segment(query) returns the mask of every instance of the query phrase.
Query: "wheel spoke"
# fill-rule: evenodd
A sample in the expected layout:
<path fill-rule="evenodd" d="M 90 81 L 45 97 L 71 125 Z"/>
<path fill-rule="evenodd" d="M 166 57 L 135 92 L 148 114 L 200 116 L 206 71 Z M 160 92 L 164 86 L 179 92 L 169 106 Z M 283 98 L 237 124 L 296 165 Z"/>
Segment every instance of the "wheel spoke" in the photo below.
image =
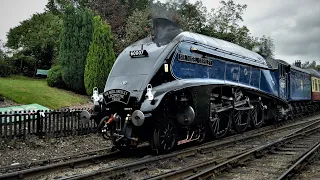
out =
<path fill-rule="evenodd" d="M 172 126 L 171 122 L 170 122 L 166 124 L 161 126 L 161 125 L 155 129 L 155 132 L 158 132 L 154 138 L 156 139 L 154 141 L 156 146 L 160 152 L 163 151 L 167 151 L 173 148 L 175 144 L 176 139 L 175 138 L 175 129 L 173 125 Z"/>
<path fill-rule="evenodd" d="M 160 144 L 163 144 L 165 141 L 166 140 L 162 140 Z"/>
<path fill-rule="evenodd" d="M 223 137 L 228 131 L 229 127 L 229 119 L 225 117 L 229 117 L 225 114 L 221 113 L 219 114 L 215 114 L 214 118 L 211 122 L 210 120 L 211 126 L 211 130 L 214 137 L 219 138 Z"/>

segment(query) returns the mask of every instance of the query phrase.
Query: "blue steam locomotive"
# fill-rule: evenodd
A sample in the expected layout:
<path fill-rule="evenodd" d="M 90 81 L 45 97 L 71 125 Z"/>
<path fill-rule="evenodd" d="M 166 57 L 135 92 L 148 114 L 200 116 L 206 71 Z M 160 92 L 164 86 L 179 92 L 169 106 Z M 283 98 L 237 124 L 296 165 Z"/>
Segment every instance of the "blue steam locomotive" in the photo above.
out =
<path fill-rule="evenodd" d="M 152 148 L 160 152 L 169 151 L 176 146 L 190 142 L 202 142 L 209 138 L 222 138 L 231 130 L 241 133 L 249 128 L 259 128 L 264 124 L 271 121 L 275 122 L 285 120 L 289 117 L 317 110 L 319 102 L 311 100 L 311 76 L 307 71 L 288 64 L 284 61 L 266 58 L 254 52 L 229 42 L 199 34 L 188 32 L 184 32 L 176 25 L 168 20 L 159 18 L 154 20 L 154 36 L 143 39 L 127 47 L 118 57 L 108 77 L 104 91 L 99 94 L 97 89 L 93 90 L 94 109 L 90 115 L 85 110 L 82 114 L 84 122 L 90 118 L 94 119 L 103 133 L 103 137 L 110 139 L 118 149 L 133 148 L 144 142 L 149 142 Z"/>

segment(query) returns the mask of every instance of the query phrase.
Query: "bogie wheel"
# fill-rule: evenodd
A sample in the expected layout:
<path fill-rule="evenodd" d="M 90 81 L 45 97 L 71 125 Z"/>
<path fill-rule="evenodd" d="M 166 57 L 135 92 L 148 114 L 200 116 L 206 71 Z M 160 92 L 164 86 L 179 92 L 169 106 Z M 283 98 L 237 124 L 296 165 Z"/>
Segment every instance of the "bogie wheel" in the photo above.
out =
<path fill-rule="evenodd" d="M 228 110 L 227 112 L 223 112 L 215 114 L 214 115 L 210 121 L 210 127 L 212 134 L 214 138 L 219 139 L 223 138 L 227 133 L 229 131 L 231 122 L 231 114 Z"/>
<path fill-rule="evenodd" d="M 234 110 L 233 113 L 233 122 L 234 128 L 236 132 L 240 133 L 244 132 L 247 128 L 250 122 L 250 111 L 240 111 Z"/>
<path fill-rule="evenodd" d="M 261 127 L 263 125 L 264 121 L 264 111 L 261 109 L 260 104 L 256 104 L 253 109 L 252 109 L 250 113 L 250 117 L 251 121 L 250 120 L 251 127 L 256 129 Z"/>
<path fill-rule="evenodd" d="M 168 152 L 174 148 L 176 144 L 176 128 L 173 122 L 169 121 L 169 122 L 162 124 L 154 129 L 153 134 L 153 143 L 155 148 L 159 153 L 163 153 Z"/>

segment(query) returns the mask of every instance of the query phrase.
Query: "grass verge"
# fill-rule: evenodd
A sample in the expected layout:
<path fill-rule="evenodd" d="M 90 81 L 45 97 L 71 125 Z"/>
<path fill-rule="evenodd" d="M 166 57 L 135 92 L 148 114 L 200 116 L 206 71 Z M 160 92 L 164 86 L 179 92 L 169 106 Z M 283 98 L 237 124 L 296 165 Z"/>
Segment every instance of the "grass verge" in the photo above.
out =
<path fill-rule="evenodd" d="M 83 96 L 64 90 L 56 88 L 49 87 L 44 79 L 34 79 L 21 76 L 13 76 L 9 78 L 0 78 L 0 94 L 5 97 L 20 104 L 29 104 L 36 103 L 48 107 L 52 109 L 58 109 L 64 107 L 85 103 L 89 100 Z"/>

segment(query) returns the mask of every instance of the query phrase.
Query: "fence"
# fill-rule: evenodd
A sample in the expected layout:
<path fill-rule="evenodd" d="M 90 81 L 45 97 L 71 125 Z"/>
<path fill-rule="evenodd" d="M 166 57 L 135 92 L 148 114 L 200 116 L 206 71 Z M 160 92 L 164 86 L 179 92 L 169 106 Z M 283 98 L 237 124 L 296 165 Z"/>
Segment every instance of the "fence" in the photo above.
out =
<path fill-rule="evenodd" d="M 96 125 L 94 121 L 90 120 L 88 124 L 82 124 L 80 121 L 80 114 L 83 109 L 79 110 L 73 110 L 67 109 L 69 110 L 49 111 L 26 111 L 20 112 L 0 113 L 0 138 L 8 139 L 19 138 L 27 138 L 28 136 L 35 135 L 41 137 L 60 137 L 74 135 L 83 135 L 91 133 L 96 132 Z"/>

